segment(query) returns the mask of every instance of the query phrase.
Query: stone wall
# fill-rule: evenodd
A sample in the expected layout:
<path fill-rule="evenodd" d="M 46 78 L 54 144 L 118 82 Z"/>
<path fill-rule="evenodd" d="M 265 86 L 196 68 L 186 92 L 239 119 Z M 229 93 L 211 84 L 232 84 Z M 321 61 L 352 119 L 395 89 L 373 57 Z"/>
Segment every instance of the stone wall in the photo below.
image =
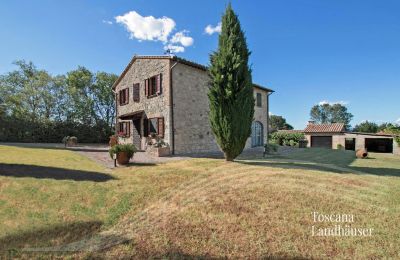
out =
<path fill-rule="evenodd" d="M 207 72 L 182 64 L 177 64 L 172 71 L 172 85 L 173 91 L 174 113 L 175 145 L 175 154 L 199 153 L 212 152 L 216 152 L 220 151 L 213 134 L 209 122 L 209 103 L 207 94 L 209 78 Z M 263 124 L 264 132 L 264 141 L 266 141 L 268 136 L 267 95 L 268 92 L 255 87 L 254 98 L 257 92 L 262 94 L 262 107 L 255 107 L 255 120 L 259 121 Z M 246 143 L 246 149 L 252 145 L 250 137 Z"/>
<path fill-rule="evenodd" d="M 169 144 L 171 139 L 170 118 L 170 104 L 169 106 L 170 89 L 169 85 L 170 79 L 170 59 L 159 59 L 137 58 L 123 78 L 116 87 L 115 91 L 119 94 L 119 91 L 127 87 L 129 88 L 129 104 L 120 106 L 118 99 L 117 104 L 117 118 L 119 116 L 137 111 L 143 110 L 147 118 L 158 117 L 164 117 L 165 133 L 164 141 Z M 162 73 L 162 93 L 158 96 L 147 98 L 145 95 L 145 79 L 156 75 Z M 140 102 L 133 102 L 133 84 L 137 83 L 140 83 Z M 118 140 L 122 143 L 133 143 L 133 132 L 134 126 L 131 120 L 131 134 L 129 138 L 121 138 Z M 142 145 L 141 149 L 144 148 L 143 125 L 143 117 L 142 119 L 141 126 Z M 117 122 L 121 120 L 118 119 Z"/>
<path fill-rule="evenodd" d="M 172 69 L 172 81 L 174 109 L 175 149 L 175 154 L 195 153 L 199 153 L 220 151 L 218 147 L 210 127 L 208 115 L 209 111 L 209 105 L 207 93 L 209 79 L 207 73 L 198 69 L 179 63 Z"/>

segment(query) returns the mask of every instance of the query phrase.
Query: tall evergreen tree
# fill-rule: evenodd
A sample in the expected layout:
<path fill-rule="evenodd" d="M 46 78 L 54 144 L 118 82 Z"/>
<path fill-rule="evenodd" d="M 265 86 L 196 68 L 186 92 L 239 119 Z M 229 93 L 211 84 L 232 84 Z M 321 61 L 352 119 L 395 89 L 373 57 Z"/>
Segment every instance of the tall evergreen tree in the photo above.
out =
<path fill-rule="evenodd" d="M 219 42 L 217 51 L 211 54 L 209 72 L 211 80 L 211 85 L 208 94 L 210 106 L 210 113 L 209 115 L 211 127 L 220 148 L 223 152 L 227 161 L 232 161 L 241 153 L 245 146 L 246 141 L 251 133 L 251 124 L 253 120 L 254 112 L 254 101 L 251 72 L 248 63 L 250 52 L 247 47 L 246 39 L 243 31 L 242 31 L 238 17 L 234 12 L 230 3 L 226 9 L 225 13 L 222 17 L 222 29 L 219 38 Z"/>

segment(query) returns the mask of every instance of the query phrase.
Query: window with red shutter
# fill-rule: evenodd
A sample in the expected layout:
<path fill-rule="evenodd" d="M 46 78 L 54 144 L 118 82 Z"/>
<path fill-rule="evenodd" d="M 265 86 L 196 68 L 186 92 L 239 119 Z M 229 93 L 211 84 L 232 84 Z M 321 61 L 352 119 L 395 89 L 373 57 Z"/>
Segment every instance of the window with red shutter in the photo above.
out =
<path fill-rule="evenodd" d="M 160 117 L 162 118 L 158 118 L 157 121 L 157 130 L 158 128 L 157 132 L 158 134 L 162 139 L 164 136 L 164 118 Z"/>
<path fill-rule="evenodd" d="M 146 79 L 145 84 L 145 93 L 147 98 L 153 97 L 162 93 L 162 74 L 158 74 L 158 75 L 152 77 L 148 79 Z"/>
<path fill-rule="evenodd" d="M 119 91 L 120 103 L 120 105 L 124 105 L 129 103 L 129 88 L 125 88 L 125 89 Z"/>

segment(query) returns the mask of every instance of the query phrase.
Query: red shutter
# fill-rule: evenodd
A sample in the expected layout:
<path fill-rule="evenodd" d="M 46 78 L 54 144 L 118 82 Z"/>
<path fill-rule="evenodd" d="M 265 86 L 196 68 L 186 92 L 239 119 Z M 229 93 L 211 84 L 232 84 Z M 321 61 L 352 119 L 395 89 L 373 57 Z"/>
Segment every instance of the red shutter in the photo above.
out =
<path fill-rule="evenodd" d="M 162 139 L 164 136 L 164 118 L 158 118 L 157 121 L 157 127 L 158 134 Z"/>
<path fill-rule="evenodd" d="M 145 82 L 145 96 L 148 97 L 149 95 L 149 79 L 146 79 Z"/>
<path fill-rule="evenodd" d="M 125 103 L 128 104 L 129 102 L 129 88 L 127 88 L 126 91 L 126 96 Z"/>
<path fill-rule="evenodd" d="M 163 74 L 159 74 L 158 76 L 157 74 L 156 81 L 156 92 L 157 94 L 161 94 L 161 75 Z"/>
<path fill-rule="evenodd" d="M 133 101 L 136 102 L 140 102 L 140 85 L 138 84 L 134 84 L 133 87 Z"/>

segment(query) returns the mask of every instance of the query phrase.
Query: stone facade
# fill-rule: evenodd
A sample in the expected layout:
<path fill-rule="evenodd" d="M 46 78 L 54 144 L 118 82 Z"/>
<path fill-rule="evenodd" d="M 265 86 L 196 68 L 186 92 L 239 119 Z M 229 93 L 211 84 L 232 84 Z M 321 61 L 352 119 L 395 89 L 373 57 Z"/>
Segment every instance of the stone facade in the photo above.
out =
<path fill-rule="evenodd" d="M 156 117 L 164 117 L 165 132 L 164 133 L 164 140 L 171 148 L 175 154 L 189 154 L 215 152 L 220 152 L 210 127 L 208 115 L 209 111 L 209 103 L 207 94 L 209 79 L 207 71 L 200 65 L 185 61 L 181 62 L 169 57 L 161 57 L 157 56 L 157 58 L 134 58 L 128 66 L 114 86 L 116 93 L 129 86 L 129 103 L 126 105 L 120 105 L 117 101 L 117 123 L 122 121 L 121 117 L 132 114 L 137 111 L 143 111 L 140 121 L 142 126 L 145 117 L 149 118 Z M 262 97 L 262 103 L 261 107 L 256 106 L 254 118 L 262 124 L 263 130 L 263 140 L 266 141 L 268 136 L 268 96 L 270 92 L 259 87 L 254 87 L 254 98 L 259 92 Z M 162 73 L 162 91 L 161 95 L 150 98 L 145 97 L 145 79 L 156 75 Z M 131 133 L 129 138 L 120 138 L 120 143 L 135 143 L 133 138 L 141 138 L 141 149 L 146 149 L 143 127 L 141 127 L 140 132 L 135 132 L 135 127 L 131 123 Z M 140 102 L 134 102 L 132 97 L 133 87 L 136 83 L 140 83 Z M 246 148 L 252 147 L 250 137 L 246 144 Z"/>
<path fill-rule="evenodd" d="M 120 117 L 136 111 L 144 111 L 144 116 L 140 118 L 141 122 L 140 137 L 141 135 L 141 145 L 140 149 L 145 149 L 145 139 L 143 135 L 143 125 L 144 117 L 150 118 L 159 117 L 163 117 L 165 126 L 164 135 L 164 141 L 169 144 L 171 140 L 170 117 L 170 88 L 169 84 L 170 80 L 170 60 L 166 59 L 136 59 L 122 78 L 120 82 L 115 86 L 115 91 L 118 95 L 119 91 L 125 88 L 129 88 L 129 103 L 125 105 L 120 105 L 117 99 L 117 124 L 123 120 Z M 151 98 L 147 98 L 145 94 L 145 79 L 162 73 L 162 90 L 161 94 Z M 140 83 L 140 102 L 133 102 L 133 84 L 137 83 Z M 131 133 L 129 138 L 119 138 L 120 143 L 133 143 L 133 138 L 138 135 L 134 133 L 135 129 L 132 123 L 131 126 Z"/>

